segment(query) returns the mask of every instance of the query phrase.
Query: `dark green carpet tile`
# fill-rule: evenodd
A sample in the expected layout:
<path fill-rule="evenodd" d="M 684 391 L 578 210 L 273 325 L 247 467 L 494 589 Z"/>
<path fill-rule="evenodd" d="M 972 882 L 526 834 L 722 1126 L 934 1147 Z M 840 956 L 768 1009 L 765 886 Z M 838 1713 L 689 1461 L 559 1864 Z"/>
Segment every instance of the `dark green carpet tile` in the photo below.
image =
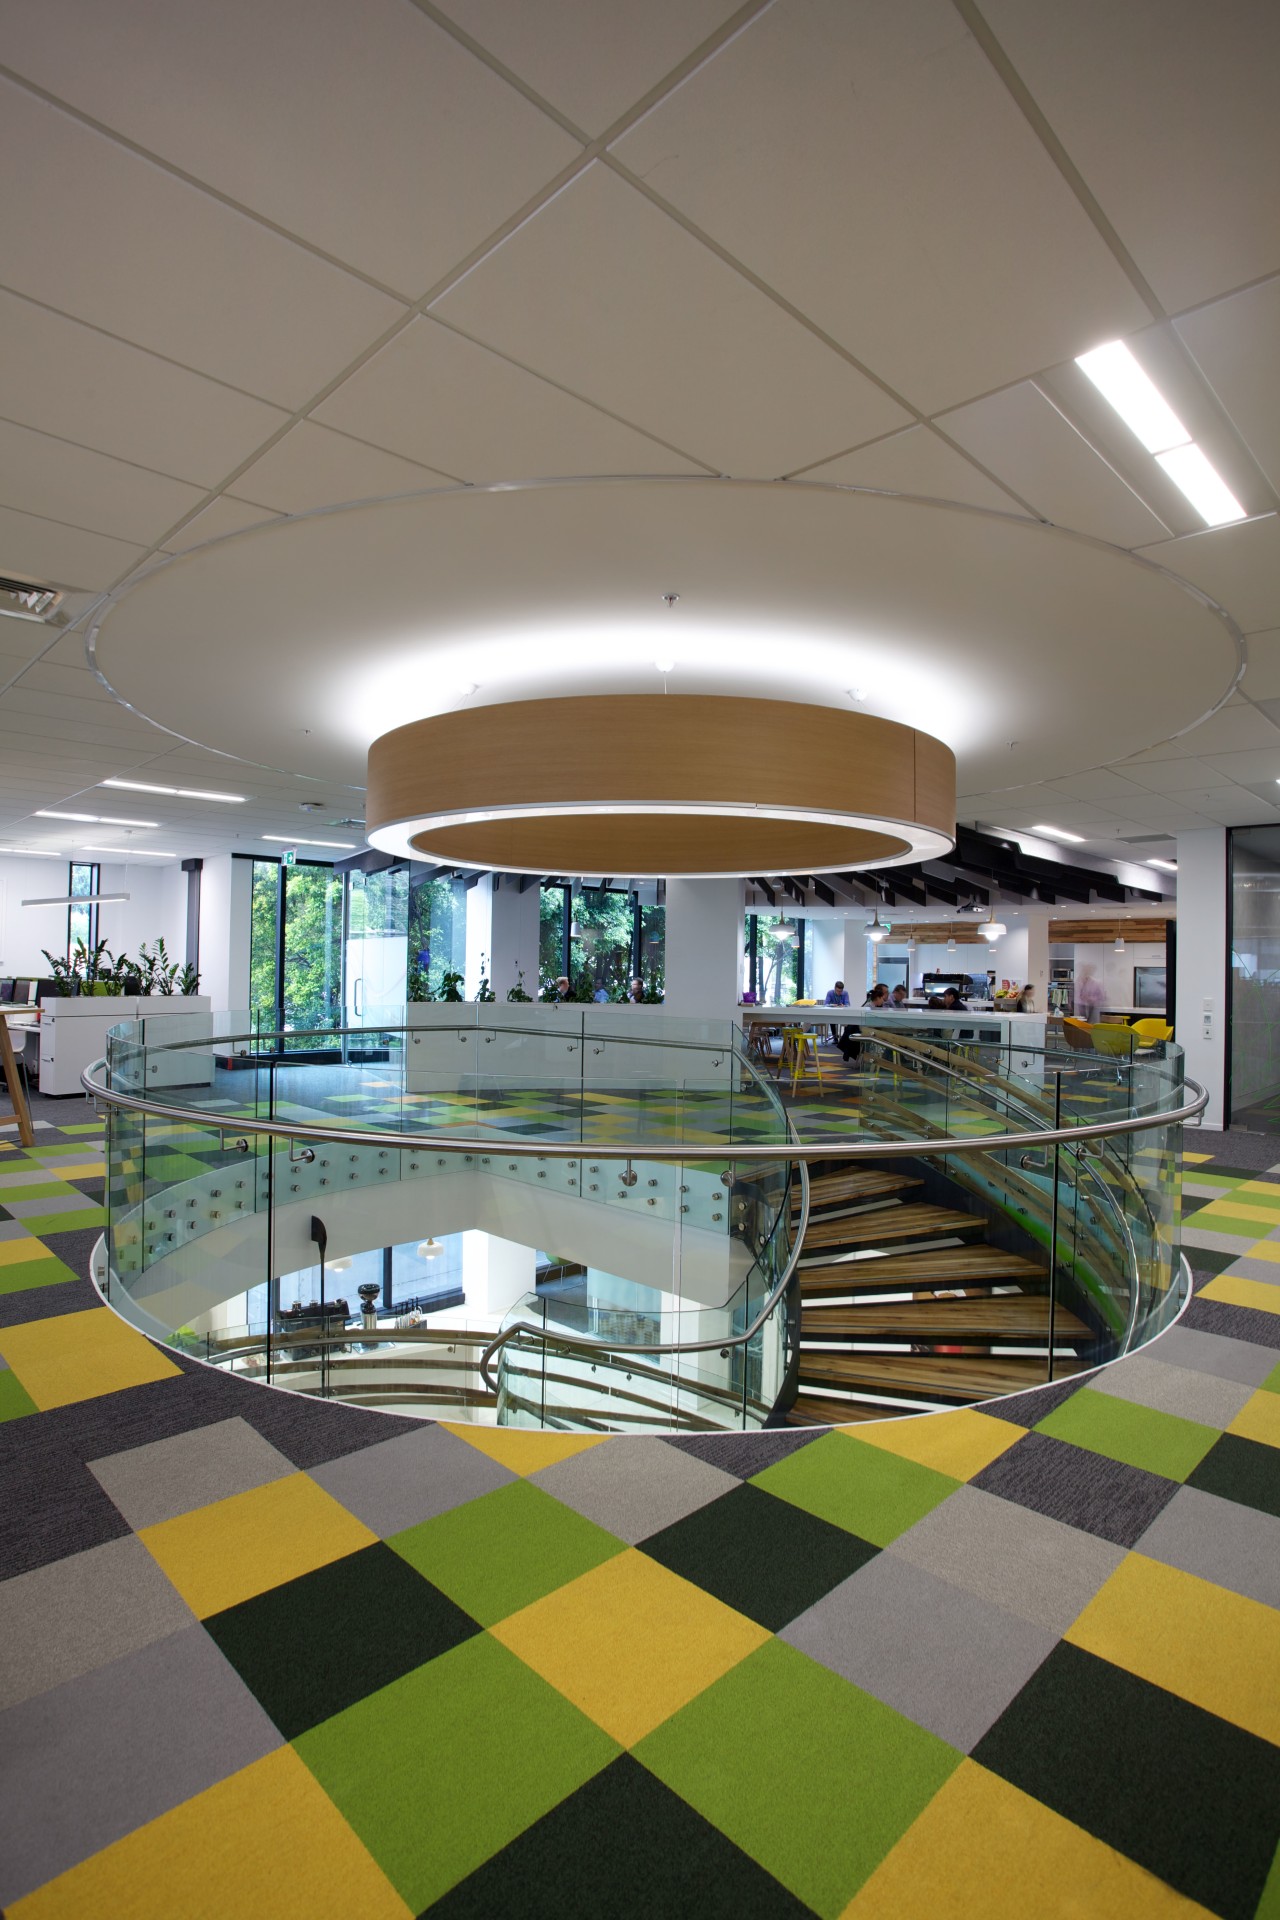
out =
<path fill-rule="evenodd" d="M 878 1547 L 754 1486 L 744 1484 L 640 1543 L 643 1551 L 674 1572 L 770 1630 L 778 1631 L 877 1555 Z"/>
<path fill-rule="evenodd" d="M 205 1627 L 285 1737 L 290 1740 L 479 1632 L 479 1624 L 380 1541 L 204 1620 Z"/>
<path fill-rule="evenodd" d="M 1238 1435 L 1225 1432 L 1188 1478 L 1187 1484 L 1205 1492 L 1280 1518 L 1280 1447 L 1264 1445 Z"/>
<path fill-rule="evenodd" d="M 974 1750 L 973 1758 L 1151 1871 L 1225 1920 L 1252 1920 L 1280 1835 L 1280 1751 L 1264 1740 L 1064 1641 L 1050 1656 Z"/>
<path fill-rule="evenodd" d="M 807 1920 L 813 1912 L 715 1827 L 632 1758 L 623 1754 L 430 1908 L 432 1920 L 603 1920 L 744 1920 Z"/>

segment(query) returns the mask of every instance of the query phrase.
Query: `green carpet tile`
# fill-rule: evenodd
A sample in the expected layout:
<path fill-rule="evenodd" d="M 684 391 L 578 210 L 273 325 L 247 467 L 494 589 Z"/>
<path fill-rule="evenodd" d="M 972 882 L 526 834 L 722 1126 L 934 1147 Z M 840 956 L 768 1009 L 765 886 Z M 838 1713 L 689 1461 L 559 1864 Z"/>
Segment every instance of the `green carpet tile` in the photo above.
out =
<path fill-rule="evenodd" d="M 0 1895 L 8 1920 L 443 1916 L 447 1920 L 712 1920 L 1087 1916 L 1280 1917 L 1280 1157 L 1213 1135 L 1189 1135 L 1184 1209 L 1197 1294 L 1179 1324 L 1152 1347 L 1097 1374 L 973 1409 L 846 1429 L 645 1438 L 531 1434 L 379 1414 L 254 1387 L 151 1344 L 102 1305 L 85 1274 L 100 1215 L 101 1139 L 78 1102 L 40 1102 L 35 1149 L 0 1125 Z M 805 1127 L 840 1132 L 858 1108 L 857 1077 L 794 1103 Z M 150 1139 L 168 1179 L 197 1169 L 217 1140 Z"/>

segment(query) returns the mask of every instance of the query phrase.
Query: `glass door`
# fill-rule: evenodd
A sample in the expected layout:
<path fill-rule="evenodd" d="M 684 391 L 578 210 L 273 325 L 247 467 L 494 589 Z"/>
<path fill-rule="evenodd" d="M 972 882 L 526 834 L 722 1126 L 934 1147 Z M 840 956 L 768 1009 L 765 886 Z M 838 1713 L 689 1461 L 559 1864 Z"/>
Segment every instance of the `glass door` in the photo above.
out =
<path fill-rule="evenodd" d="M 409 883 L 408 866 L 398 866 L 369 875 L 353 871 L 346 876 L 345 920 L 343 954 L 344 1001 L 348 1023 L 372 1026 L 402 1009 L 406 1000 Z"/>

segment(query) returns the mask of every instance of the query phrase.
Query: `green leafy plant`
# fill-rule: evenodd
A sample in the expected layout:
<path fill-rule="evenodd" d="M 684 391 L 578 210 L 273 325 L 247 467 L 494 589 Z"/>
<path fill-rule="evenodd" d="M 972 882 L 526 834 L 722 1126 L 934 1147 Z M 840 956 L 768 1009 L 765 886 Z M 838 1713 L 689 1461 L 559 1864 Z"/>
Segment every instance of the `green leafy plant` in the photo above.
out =
<path fill-rule="evenodd" d="M 180 970 L 178 961 L 170 959 L 163 936 L 158 936 L 153 951 L 144 943 L 140 944 L 138 957 L 134 965 L 141 993 L 150 996 L 172 996 L 175 992 L 177 979 Z"/>
<path fill-rule="evenodd" d="M 177 987 L 180 994 L 185 997 L 190 997 L 199 993 L 200 975 L 194 964 L 188 963 L 182 967 L 177 976 Z"/>
<path fill-rule="evenodd" d="M 491 1003 L 496 1001 L 496 994 L 492 987 L 488 969 L 488 956 L 481 954 L 481 975 L 476 998 L 477 1002 Z"/>
<path fill-rule="evenodd" d="M 531 997 L 526 991 L 524 985 L 524 972 L 522 968 L 517 968 L 515 985 L 507 990 L 506 998 L 508 1002 L 525 1003 L 532 1004 Z"/>
<path fill-rule="evenodd" d="M 410 964 L 407 972 L 406 989 L 407 1000 L 412 1003 L 423 1003 L 432 1001 L 434 997 L 430 989 L 428 971 L 417 960 Z"/>
<path fill-rule="evenodd" d="M 72 960 L 54 955 L 48 949 L 43 949 L 42 953 L 49 965 L 50 976 L 55 982 L 56 997 L 71 997 L 79 991 L 80 979 Z"/>
<path fill-rule="evenodd" d="M 442 991 L 440 997 L 445 1003 L 461 1003 L 464 999 L 463 989 L 464 977 L 462 972 L 450 969 L 443 974 L 441 982 Z"/>

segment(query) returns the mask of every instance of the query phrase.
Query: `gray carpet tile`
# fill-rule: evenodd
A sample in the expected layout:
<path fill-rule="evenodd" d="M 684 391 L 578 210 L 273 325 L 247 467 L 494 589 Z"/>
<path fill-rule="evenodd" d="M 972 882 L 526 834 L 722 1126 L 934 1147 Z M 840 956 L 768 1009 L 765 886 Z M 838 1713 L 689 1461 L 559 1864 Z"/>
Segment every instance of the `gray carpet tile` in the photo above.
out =
<path fill-rule="evenodd" d="M 106 1664 L 127 1653 L 193 1625 L 192 1612 L 139 1539 L 131 1535 L 116 1539 L 0 1583 L 0 1708 L 6 1708 Z"/>
<path fill-rule="evenodd" d="M 88 1467 L 135 1530 L 140 1529 L 282 1478 L 295 1471 L 291 1463 L 242 1418 L 233 1417 L 91 1461 Z"/>
<path fill-rule="evenodd" d="M 280 1733 L 202 1628 L 195 1624 L 0 1714 L 0 1774 L 7 1817 L 7 1840 L 0 1854 L 0 1903 L 10 1903 L 103 1847 L 281 1745 Z"/>
<path fill-rule="evenodd" d="M 1138 1552 L 1275 1608 L 1280 1608 L 1280 1519 L 1233 1500 L 1224 1499 L 1194 1487 L 1183 1486 L 1138 1542 Z"/>
<path fill-rule="evenodd" d="M 1125 1549 L 972 1485 L 963 1486 L 894 1542 L 886 1551 L 1037 1625 L 1063 1634 L 1125 1556 Z"/>
<path fill-rule="evenodd" d="M 418 1423 L 416 1431 L 397 1435 L 310 1468 L 310 1477 L 374 1533 L 385 1539 L 510 1482 L 517 1476 L 470 1444 L 432 1423 Z"/>
<path fill-rule="evenodd" d="M 742 1484 L 738 1477 L 689 1453 L 665 1445 L 661 1439 L 621 1439 L 590 1448 L 546 1468 L 530 1477 L 558 1500 L 633 1545 L 694 1512 Z"/>
<path fill-rule="evenodd" d="M 965 1753 L 975 1746 L 1057 1644 L 1058 1635 L 968 1593 L 903 1560 L 881 1553 L 783 1630 L 780 1637 Z"/>

